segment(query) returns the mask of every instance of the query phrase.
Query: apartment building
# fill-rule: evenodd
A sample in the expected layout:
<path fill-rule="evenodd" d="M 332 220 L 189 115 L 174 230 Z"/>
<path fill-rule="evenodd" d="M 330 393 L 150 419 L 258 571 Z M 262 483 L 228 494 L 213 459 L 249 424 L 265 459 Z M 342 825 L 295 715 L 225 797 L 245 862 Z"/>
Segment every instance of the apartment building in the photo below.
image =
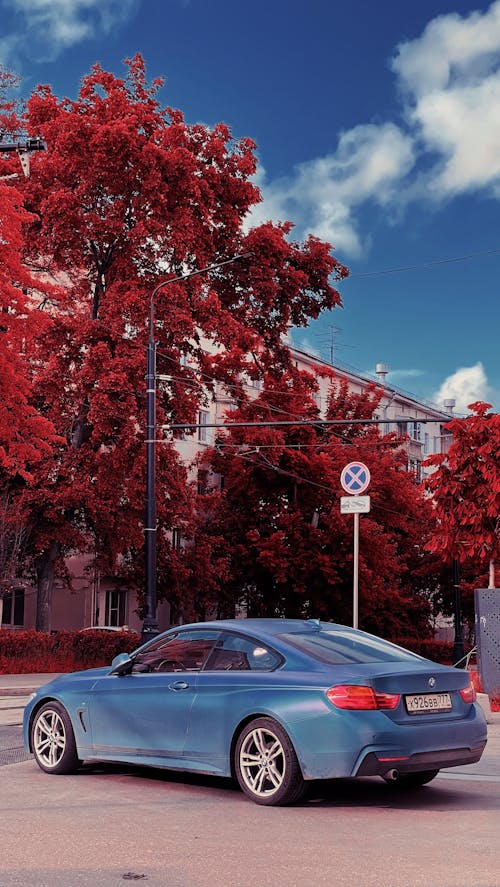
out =
<path fill-rule="evenodd" d="M 291 355 L 298 369 L 310 372 L 318 379 L 317 405 L 323 415 L 327 405 L 332 369 L 339 379 L 345 379 L 351 391 L 361 393 L 370 382 L 375 382 L 384 390 L 378 409 L 382 434 L 394 430 L 401 434 L 407 434 L 408 469 L 414 472 L 417 482 L 426 474 L 422 463 L 429 454 L 447 451 L 452 437 L 443 428 L 452 416 L 454 404 L 451 400 L 445 404 L 443 410 L 431 404 L 423 403 L 410 394 L 387 384 L 388 369 L 385 364 L 378 364 L 373 375 L 365 375 L 346 367 L 333 367 L 318 357 L 291 346 Z M 89 557 L 76 554 L 65 562 L 71 579 L 70 587 L 60 582 L 54 587 L 51 621 L 52 629 L 78 629 L 94 625 L 117 627 L 125 625 L 140 632 L 142 623 L 136 613 L 137 601 L 134 593 L 125 587 L 123 581 L 116 577 L 100 575 Z M 197 428 L 175 442 L 180 456 L 188 466 L 201 451 L 214 443 L 216 430 L 211 425 L 224 423 L 231 408 L 231 395 L 225 387 L 217 385 L 214 398 L 199 410 Z M 2 628 L 33 628 L 36 620 L 36 588 L 20 585 L 0 601 L 0 624 Z M 170 614 L 168 604 L 164 602 L 158 606 L 158 621 L 161 629 L 168 627 Z M 248 393 L 258 395 L 260 383 L 248 379 Z"/>
<path fill-rule="evenodd" d="M 447 452 L 451 441 L 451 435 L 443 427 L 452 419 L 455 403 L 452 399 L 445 401 L 442 409 L 435 405 L 420 401 L 413 395 L 387 383 L 389 368 L 385 363 L 378 363 L 372 375 L 365 375 L 354 369 L 343 366 L 333 368 L 337 377 L 345 379 L 351 391 L 361 393 L 369 383 L 375 383 L 384 390 L 375 419 L 381 419 L 381 433 L 395 431 L 400 434 L 407 434 L 409 438 L 406 447 L 408 455 L 408 469 L 414 471 L 417 481 L 421 480 L 430 469 L 423 467 L 423 463 L 428 456 L 434 453 Z M 297 368 L 312 372 L 319 380 L 318 406 L 321 411 L 326 406 L 330 381 L 323 373 L 328 368 L 331 372 L 332 366 L 319 358 L 296 348 L 291 348 Z"/>

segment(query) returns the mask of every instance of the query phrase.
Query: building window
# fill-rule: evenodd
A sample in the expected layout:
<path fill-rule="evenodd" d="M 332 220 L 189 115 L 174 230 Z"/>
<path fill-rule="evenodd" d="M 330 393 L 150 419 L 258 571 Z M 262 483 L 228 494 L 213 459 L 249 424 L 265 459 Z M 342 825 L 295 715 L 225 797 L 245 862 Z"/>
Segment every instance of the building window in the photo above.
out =
<path fill-rule="evenodd" d="M 198 414 L 198 440 L 201 442 L 208 442 L 208 432 L 207 425 L 209 421 L 209 415 L 208 411 L 200 410 Z"/>
<path fill-rule="evenodd" d="M 199 496 L 208 494 L 208 471 L 204 469 L 199 469 L 197 473 L 197 492 Z"/>
<path fill-rule="evenodd" d="M 24 624 L 25 591 L 24 588 L 14 588 L 3 597 L 2 626 L 14 628 L 22 628 Z"/>
<path fill-rule="evenodd" d="M 260 391 L 262 386 L 262 384 L 261 379 L 248 377 L 248 387 L 255 390 Z"/>
<path fill-rule="evenodd" d="M 407 425 L 407 431 L 411 439 L 420 442 L 422 441 L 422 424 L 418 422 L 409 422 Z"/>
<path fill-rule="evenodd" d="M 105 625 L 117 627 L 122 626 L 126 623 L 126 602 L 127 592 L 123 590 L 107 590 L 105 601 Z"/>
<path fill-rule="evenodd" d="M 441 438 L 440 439 L 440 444 L 439 449 L 435 451 L 440 453 L 444 454 L 448 453 L 453 441 L 453 437 L 452 434 L 443 429 Z"/>
<path fill-rule="evenodd" d="M 420 483 L 422 479 L 422 464 L 420 460 L 414 458 L 410 458 L 408 462 L 408 471 L 415 474 L 415 482 Z"/>
<path fill-rule="evenodd" d="M 172 548 L 176 551 L 180 551 L 182 538 L 181 531 L 179 528 L 172 528 Z"/>

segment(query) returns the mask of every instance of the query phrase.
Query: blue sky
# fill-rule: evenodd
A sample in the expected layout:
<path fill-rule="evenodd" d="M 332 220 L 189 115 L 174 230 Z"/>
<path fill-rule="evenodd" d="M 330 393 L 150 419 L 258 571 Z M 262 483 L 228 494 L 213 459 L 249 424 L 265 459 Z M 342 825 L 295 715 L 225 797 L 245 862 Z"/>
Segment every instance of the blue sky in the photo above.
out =
<path fill-rule="evenodd" d="M 432 402 L 455 396 L 459 410 L 475 399 L 487 400 L 500 410 L 500 236 L 500 3 L 459 0 L 253 0 L 252 4 L 233 0 L 0 0 L 0 62 L 22 74 L 25 95 L 37 82 L 50 83 L 57 95 L 75 96 L 81 79 L 95 61 L 121 75 L 123 58 L 142 52 L 150 77 L 165 76 L 161 102 L 182 109 L 188 122 L 228 122 L 235 136 L 250 136 L 257 142 L 262 200 L 252 221 L 289 218 L 296 224 L 295 237 L 312 232 L 332 242 L 336 256 L 350 268 L 351 276 L 340 288 L 345 306 L 295 334 L 294 342 L 329 359 L 333 350 L 334 362 L 372 374 L 378 361 L 390 365 L 389 382 Z"/>

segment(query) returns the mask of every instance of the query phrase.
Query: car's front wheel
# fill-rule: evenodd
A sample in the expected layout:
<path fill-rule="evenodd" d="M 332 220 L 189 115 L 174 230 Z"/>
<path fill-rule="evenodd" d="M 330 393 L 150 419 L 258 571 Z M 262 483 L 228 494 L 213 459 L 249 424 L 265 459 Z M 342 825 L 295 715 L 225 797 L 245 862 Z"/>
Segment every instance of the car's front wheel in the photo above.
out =
<path fill-rule="evenodd" d="M 439 774 L 439 769 L 423 771 L 405 774 L 399 774 L 393 779 L 383 777 L 387 783 L 403 789 L 407 789 L 418 788 L 432 781 Z"/>
<path fill-rule="evenodd" d="M 42 770 L 55 774 L 65 774 L 75 771 L 80 763 L 77 753 L 74 734 L 70 718 L 65 708 L 55 700 L 45 704 L 39 709 L 33 720 L 31 728 L 31 745 L 36 762 Z"/>
<path fill-rule="evenodd" d="M 234 760 L 236 776 L 242 791 L 256 803 L 269 806 L 290 804 L 298 801 L 305 791 L 305 785 L 295 751 L 289 737 L 280 725 L 272 719 L 263 717 L 256 719 L 245 726 L 237 740 Z"/>

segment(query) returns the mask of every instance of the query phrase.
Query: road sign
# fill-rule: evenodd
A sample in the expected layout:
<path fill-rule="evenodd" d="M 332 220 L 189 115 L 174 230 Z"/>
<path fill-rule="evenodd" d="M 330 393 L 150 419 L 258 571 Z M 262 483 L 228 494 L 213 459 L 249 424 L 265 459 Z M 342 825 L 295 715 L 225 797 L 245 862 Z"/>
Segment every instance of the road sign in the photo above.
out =
<path fill-rule="evenodd" d="M 370 510 L 370 496 L 352 496 L 341 497 L 340 502 L 340 509 L 341 513 L 368 513 Z"/>
<path fill-rule="evenodd" d="M 352 495 L 360 495 L 368 488 L 370 481 L 370 472 L 368 468 L 364 463 L 355 461 L 346 465 L 342 471 L 340 480 L 343 490 Z"/>
<path fill-rule="evenodd" d="M 343 490 L 348 493 L 349 497 L 341 497 L 341 513 L 352 513 L 354 522 L 353 583 L 353 627 L 358 628 L 358 595 L 359 573 L 359 514 L 368 512 L 370 508 L 370 497 L 360 495 L 368 488 L 370 481 L 370 472 L 367 466 L 362 462 L 354 461 L 347 464 L 342 470 L 340 479 Z"/>

